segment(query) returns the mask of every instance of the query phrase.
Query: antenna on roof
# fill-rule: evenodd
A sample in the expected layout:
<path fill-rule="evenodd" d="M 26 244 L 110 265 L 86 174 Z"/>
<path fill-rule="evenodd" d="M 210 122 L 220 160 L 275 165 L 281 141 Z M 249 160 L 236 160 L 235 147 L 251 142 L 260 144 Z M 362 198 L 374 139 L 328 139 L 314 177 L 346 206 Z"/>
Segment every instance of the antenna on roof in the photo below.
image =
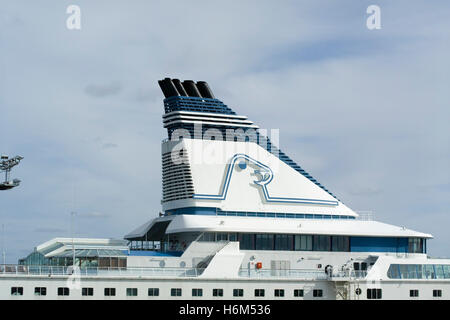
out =
<path fill-rule="evenodd" d="M 2 225 L 2 264 L 5 265 L 6 265 L 6 258 L 5 241 L 5 228 L 3 223 Z"/>

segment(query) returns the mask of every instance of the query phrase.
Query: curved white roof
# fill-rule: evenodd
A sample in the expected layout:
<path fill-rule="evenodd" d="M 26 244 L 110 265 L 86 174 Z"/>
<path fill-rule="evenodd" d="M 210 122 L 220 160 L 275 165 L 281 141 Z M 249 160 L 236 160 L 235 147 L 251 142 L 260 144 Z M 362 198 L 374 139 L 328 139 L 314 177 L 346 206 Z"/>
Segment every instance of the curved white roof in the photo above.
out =
<path fill-rule="evenodd" d="M 408 229 L 375 221 L 370 221 L 338 219 L 300 219 L 278 218 L 248 217 L 226 216 L 184 215 L 173 216 L 172 221 L 167 228 L 166 233 L 188 232 L 230 232 L 256 233 L 309 234 L 361 236 L 400 237 L 413 237 L 432 238 L 432 235 L 415 231 Z"/>

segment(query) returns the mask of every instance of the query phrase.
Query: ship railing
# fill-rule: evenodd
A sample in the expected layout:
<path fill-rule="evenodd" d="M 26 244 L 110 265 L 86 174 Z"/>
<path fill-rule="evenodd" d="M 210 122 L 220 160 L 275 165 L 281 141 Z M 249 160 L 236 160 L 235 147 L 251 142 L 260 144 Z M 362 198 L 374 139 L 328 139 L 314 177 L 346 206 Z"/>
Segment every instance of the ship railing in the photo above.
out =
<path fill-rule="evenodd" d="M 360 279 L 362 279 L 366 277 L 368 272 L 367 270 L 345 270 L 335 271 L 333 270 L 331 275 L 330 278 L 332 278 L 336 280 L 340 278 Z"/>
<path fill-rule="evenodd" d="M 356 219 L 356 220 L 365 221 L 373 221 L 375 218 L 374 213 L 371 211 L 365 211 L 359 210 L 355 212 L 357 212 L 358 216 Z"/>
<path fill-rule="evenodd" d="M 314 269 L 255 269 L 241 268 L 239 271 L 239 277 L 250 278 L 289 278 L 317 280 L 327 280 L 328 278 L 327 274 L 323 271 L 319 271 Z"/>
<path fill-rule="evenodd" d="M 197 277 L 202 274 L 205 268 L 192 268 L 170 267 L 128 267 L 124 268 L 116 267 L 93 267 L 77 268 L 62 266 L 42 266 L 8 265 L 0 265 L 0 275 L 5 274 L 10 275 L 14 274 L 18 275 L 51 276 L 53 275 L 68 276 L 73 274 L 83 276 L 150 276 L 148 277 L 157 276 L 184 277 Z"/>

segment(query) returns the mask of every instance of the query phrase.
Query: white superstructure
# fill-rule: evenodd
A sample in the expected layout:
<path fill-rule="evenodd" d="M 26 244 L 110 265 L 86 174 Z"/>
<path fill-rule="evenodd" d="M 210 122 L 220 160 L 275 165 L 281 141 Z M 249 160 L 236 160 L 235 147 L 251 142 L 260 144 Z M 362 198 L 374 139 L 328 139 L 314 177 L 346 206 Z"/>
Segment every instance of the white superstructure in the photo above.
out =
<path fill-rule="evenodd" d="M 181 81 L 167 78 L 159 82 L 165 96 L 163 123 L 168 132 L 168 138 L 162 142 L 162 214 L 125 235 L 125 240 L 56 238 L 39 246 L 18 265 L 0 265 L 0 298 L 7 299 L 298 299 L 450 299 L 450 259 L 428 259 L 426 252 L 427 241 L 432 235 L 368 219 L 353 211 L 270 141 L 253 122 L 231 110 L 213 95 L 206 82 Z"/>

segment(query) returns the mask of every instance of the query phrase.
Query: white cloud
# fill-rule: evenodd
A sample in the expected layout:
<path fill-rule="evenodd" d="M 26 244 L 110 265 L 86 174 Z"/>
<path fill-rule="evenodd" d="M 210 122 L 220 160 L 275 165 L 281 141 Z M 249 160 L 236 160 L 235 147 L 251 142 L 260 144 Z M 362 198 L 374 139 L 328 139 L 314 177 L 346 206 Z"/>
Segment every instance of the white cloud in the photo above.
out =
<path fill-rule="evenodd" d="M 347 204 L 354 208 L 374 211 L 379 219 L 433 233 L 436 237 L 428 247 L 439 255 L 449 254 L 447 246 L 450 236 L 440 226 L 445 225 L 448 206 L 448 188 L 424 191 L 419 186 L 446 184 L 449 180 L 450 136 L 448 126 L 449 23 L 444 9 L 405 1 L 381 1 L 382 30 L 369 32 L 365 27 L 365 9 L 371 2 L 333 1 L 316 3 L 291 1 L 281 4 L 270 1 L 184 3 L 136 1 L 131 5 L 120 2 L 95 2 L 79 0 L 83 19 L 81 31 L 68 31 L 65 27 L 67 1 L 49 5 L 15 1 L 3 4 L 0 18 L 2 59 L 0 84 L 1 128 L 8 133 L 0 136 L 0 152 L 26 156 L 14 174 L 24 182 L 15 192 L 2 193 L 1 219 L 11 225 L 11 259 L 45 239 L 45 234 L 30 236 L 35 226 L 69 225 L 70 211 L 108 213 L 101 225 L 94 225 L 90 219 L 78 219 L 77 231 L 90 236 L 120 237 L 160 212 L 161 180 L 160 141 L 167 135 L 161 124 L 162 97 L 156 81 L 167 76 L 208 81 L 215 94 L 238 113 L 245 114 L 263 128 L 279 128 L 282 149 Z M 358 190 L 379 192 L 373 197 L 357 195 Z"/>

